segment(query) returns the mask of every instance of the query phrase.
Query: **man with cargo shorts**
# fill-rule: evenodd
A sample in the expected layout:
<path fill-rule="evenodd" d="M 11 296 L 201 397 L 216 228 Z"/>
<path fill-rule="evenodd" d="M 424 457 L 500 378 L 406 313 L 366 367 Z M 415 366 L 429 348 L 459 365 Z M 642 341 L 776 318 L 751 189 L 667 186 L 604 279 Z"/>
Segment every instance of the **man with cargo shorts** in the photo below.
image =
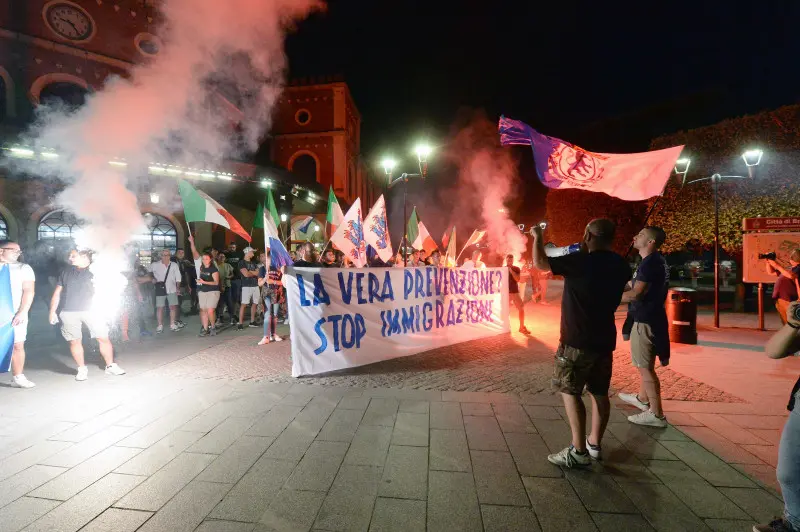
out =
<path fill-rule="evenodd" d="M 161 260 L 150 264 L 150 270 L 155 288 L 158 326 L 156 332 L 163 333 L 163 318 L 165 306 L 169 305 L 170 317 L 170 330 L 174 332 L 180 330 L 184 325 L 179 320 L 178 311 L 180 286 L 183 279 L 178 264 L 171 262 L 171 253 L 167 248 L 161 251 Z"/>
<path fill-rule="evenodd" d="M 92 311 L 94 292 L 93 275 L 89 268 L 91 261 L 90 252 L 85 250 L 72 250 L 67 261 L 71 264 L 61 273 L 51 300 L 49 322 L 54 325 L 61 321 L 61 334 L 69 344 L 70 351 L 78 367 L 76 381 L 85 381 L 88 377 L 88 368 L 85 364 L 82 340 L 82 326 L 86 325 L 92 337 L 97 340 L 100 353 L 106 364 L 105 371 L 106 375 L 122 375 L 126 372 L 113 361 L 113 347 L 109 339 L 108 328 L 102 317 Z M 63 296 L 64 296 L 60 314 L 56 314 Z"/>
<path fill-rule="evenodd" d="M 564 277 L 559 348 L 556 353 L 553 384 L 561 393 L 567 413 L 572 434 L 572 444 L 561 451 L 547 457 L 551 463 L 568 468 L 589 466 L 591 462 L 590 458 L 600 459 L 602 437 L 610 414 L 609 390 L 616 337 L 615 313 L 625 287 L 631 276 L 630 267 L 621 256 L 611 251 L 616 226 L 607 219 L 594 219 L 586 227 L 580 251 L 560 257 L 546 257 L 541 227 L 533 226 L 533 249 L 534 266 L 540 270 Z M 586 432 L 586 410 L 581 397 L 585 386 L 592 398 L 592 428 L 587 438 Z"/>
<path fill-rule="evenodd" d="M 630 312 L 633 322 L 630 334 L 632 364 L 640 371 L 641 383 L 639 394 L 620 393 L 619 398 L 643 411 L 627 418 L 634 424 L 664 428 L 668 425 L 662 410 L 659 379 L 655 371 L 655 358 L 659 358 L 662 366 L 668 365 L 670 354 L 667 317 L 664 306 L 669 286 L 669 268 L 664 258 L 658 250 L 666 239 L 665 231 L 657 227 L 645 227 L 634 238 L 634 246 L 639 252 L 642 259 L 633 278 L 633 285 L 623 294 L 622 303 L 630 303 Z"/>
<path fill-rule="evenodd" d="M 12 320 L 14 339 L 11 363 L 11 369 L 12 375 L 11 386 L 18 388 L 32 388 L 36 385 L 27 379 L 23 373 L 25 358 L 25 350 L 24 346 L 27 334 L 28 318 L 28 313 L 34 299 L 35 281 L 34 271 L 30 265 L 19 262 L 21 249 L 18 243 L 10 240 L 0 240 L 0 272 L 7 267 L 10 283 L 12 309 L 14 313 Z"/>

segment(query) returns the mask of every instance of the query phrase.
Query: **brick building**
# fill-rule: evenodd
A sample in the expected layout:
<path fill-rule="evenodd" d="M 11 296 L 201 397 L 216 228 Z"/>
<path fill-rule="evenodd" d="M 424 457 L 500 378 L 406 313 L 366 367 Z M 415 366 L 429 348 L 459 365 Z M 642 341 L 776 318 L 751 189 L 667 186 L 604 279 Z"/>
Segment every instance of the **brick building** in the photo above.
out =
<path fill-rule="evenodd" d="M 376 197 L 360 155 L 360 115 L 345 83 L 328 79 L 288 85 L 275 111 L 272 131 L 252 161 L 232 161 L 198 175 L 177 167 L 169 167 L 169 160 L 150 168 L 147 176 L 133 176 L 140 205 L 151 228 L 150 235 L 137 235 L 145 253 L 158 247 L 182 246 L 186 237 L 175 177 L 188 178 L 231 211 L 246 228 L 252 223 L 257 201 L 265 195 L 264 187 L 272 187 L 281 213 L 286 215 L 292 239 L 322 241 L 324 236 L 320 230 L 313 234 L 295 234 L 296 227 L 311 214 L 324 226 L 328 189 L 330 185 L 345 206 L 359 197 L 369 206 Z M 36 106 L 53 98 L 77 107 L 84 103 L 86 96 L 101 89 L 110 76 L 127 76 L 133 65 L 158 55 L 163 45 L 156 33 L 158 22 L 157 0 L 8 0 L 0 3 L 0 139 L 3 149 L 0 157 L 43 157 L 17 144 L 17 135 L 31 120 Z M 61 212 L 52 202 L 63 184 L 16 173 L 0 163 L 0 237 L 14 237 L 30 248 L 43 240 L 63 241 L 81 226 L 71 213 Z M 197 239 L 203 245 L 223 246 L 236 237 L 222 228 L 199 223 Z"/>

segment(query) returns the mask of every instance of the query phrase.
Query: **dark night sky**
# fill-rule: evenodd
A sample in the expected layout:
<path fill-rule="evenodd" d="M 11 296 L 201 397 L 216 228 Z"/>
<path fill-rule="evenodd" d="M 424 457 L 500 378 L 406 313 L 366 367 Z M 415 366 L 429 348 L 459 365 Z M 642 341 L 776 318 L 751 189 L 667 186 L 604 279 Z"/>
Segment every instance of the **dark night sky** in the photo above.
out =
<path fill-rule="evenodd" d="M 657 2 L 538 1 L 402 0 L 395 2 L 368 0 L 329 0 L 327 10 L 302 23 L 286 44 L 292 77 L 342 74 L 362 114 L 362 152 L 369 162 L 378 161 L 382 153 L 410 150 L 415 139 L 426 135 L 435 142 L 444 143 L 460 107 L 484 109 L 493 121 L 501 114 L 524 120 L 539 130 L 599 151 L 633 151 L 646 149 L 652 136 L 711 123 L 726 117 L 750 113 L 797 101 L 800 94 L 800 31 L 800 2 L 789 0 L 743 3 L 712 0 Z"/>

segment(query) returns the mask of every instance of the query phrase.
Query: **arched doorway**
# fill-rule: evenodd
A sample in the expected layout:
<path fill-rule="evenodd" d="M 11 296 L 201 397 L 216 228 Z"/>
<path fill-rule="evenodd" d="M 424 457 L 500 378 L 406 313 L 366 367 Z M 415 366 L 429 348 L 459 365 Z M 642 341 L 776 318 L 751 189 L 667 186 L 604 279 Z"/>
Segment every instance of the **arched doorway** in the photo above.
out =
<path fill-rule="evenodd" d="M 168 249 L 173 255 L 178 246 L 177 230 L 170 220 L 161 215 L 153 213 L 144 213 L 143 218 L 145 222 L 146 229 L 133 237 L 133 243 L 136 252 L 142 265 L 146 266 L 150 264 L 153 254 L 163 249 Z"/>
<path fill-rule="evenodd" d="M 318 166 L 316 158 L 308 153 L 301 153 L 295 156 L 290 163 L 290 171 L 296 175 L 305 178 L 309 180 L 318 181 Z"/>
<path fill-rule="evenodd" d="M 9 238 L 9 234 L 7 222 L 6 221 L 1 212 L 0 215 L 0 240 L 4 240 Z"/>
<path fill-rule="evenodd" d="M 81 86 L 68 82 L 55 82 L 47 85 L 42 88 L 39 94 L 39 101 L 40 105 L 53 106 L 64 106 L 66 109 L 73 110 L 78 108 L 85 104 L 88 93 L 87 89 Z"/>
<path fill-rule="evenodd" d="M 40 221 L 37 228 L 37 240 L 49 242 L 53 243 L 67 241 L 74 241 L 75 237 L 79 236 L 82 224 L 73 214 L 63 210 L 56 210 L 44 215 Z"/>

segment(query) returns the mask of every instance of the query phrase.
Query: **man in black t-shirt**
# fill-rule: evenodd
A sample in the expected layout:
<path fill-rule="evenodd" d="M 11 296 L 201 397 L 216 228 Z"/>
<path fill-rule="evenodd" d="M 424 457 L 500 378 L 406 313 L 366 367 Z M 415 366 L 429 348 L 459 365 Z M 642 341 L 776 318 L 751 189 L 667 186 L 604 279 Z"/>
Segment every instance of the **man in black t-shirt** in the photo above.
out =
<path fill-rule="evenodd" d="M 556 354 L 553 384 L 561 393 L 568 416 L 572 433 L 572 444 L 560 452 L 547 457 L 551 463 L 570 468 L 590 465 L 590 458 L 600 458 L 601 442 L 609 417 L 610 405 L 608 394 L 612 370 L 613 352 L 616 346 L 615 312 L 619 304 L 625 286 L 631 277 L 629 266 L 621 256 L 610 250 L 615 232 L 615 225 L 607 219 L 595 219 L 587 225 L 579 252 L 559 257 L 546 257 L 541 227 L 534 226 L 533 258 L 535 267 L 544 272 L 552 271 L 553 275 L 561 275 L 565 279 L 562 300 L 560 343 Z M 586 438 L 586 412 L 581 397 L 584 387 L 590 392 L 593 403 L 591 434 Z"/>
<path fill-rule="evenodd" d="M 643 411 L 639 414 L 629 416 L 627 420 L 636 424 L 657 427 L 667 427 L 667 422 L 661 407 L 660 384 L 655 368 L 655 357 L 660 358 L 663 367 L 669 363 L 670 350 L 667 318 L 664 306 L 669 285 L 669 268 L 664 258 L 658 250 L 667 238 L 664 231 L 657 227 L 645 227 L 634 238 L 634 248 L 638 250 L 642 259 L 633 278 L 633 283 L 622 296 L 622 303 L 630 303 L 630 314 L 633 320 L 630 336 L 632 363 L 640 372 L 641 386 L 638 394 L 619 393 L 619 398 Z"/>
<path fill-rule="evenodd" d="M 525 319 L 524 304 L 519 293 L 519 288 L 518 284 L 520 280 L 521 273 L 521 269 L 514 265 L 514 258 L 512 254 L 506 255 L 506 265 L 509 271 L 509 296 L 510 302 L 518 309 L 519 325 L 519 332 L 526 335 L 530 334 L 530 332 L 525 326 Z"/>
<path fill-rule="evenodd" d="M 323 267 L 322 263 L 316 262 L 316 260 L 313 246 L 310 242 L 306 242 L 297 247 L 298 260 L 294 261 L 293 267 Z"/>
<path fill-rule="evenodd" d="M 245 309 L 248 305 L 251 307 L 250 316 L 251 317 L 249 327 L 256 327 L 260 326 L 256 319 L 256 314 L 257 308 L 260 303 L 260 294 L 258 286 L 258 264 L 253 260 L 255 251 L 251 246 L 244 249 L 244 257 L 236 266 L 241 278 L 241 305 L 239 311 L 239 323 L 236 330 L 243 330 L 243 324 Z"/>

